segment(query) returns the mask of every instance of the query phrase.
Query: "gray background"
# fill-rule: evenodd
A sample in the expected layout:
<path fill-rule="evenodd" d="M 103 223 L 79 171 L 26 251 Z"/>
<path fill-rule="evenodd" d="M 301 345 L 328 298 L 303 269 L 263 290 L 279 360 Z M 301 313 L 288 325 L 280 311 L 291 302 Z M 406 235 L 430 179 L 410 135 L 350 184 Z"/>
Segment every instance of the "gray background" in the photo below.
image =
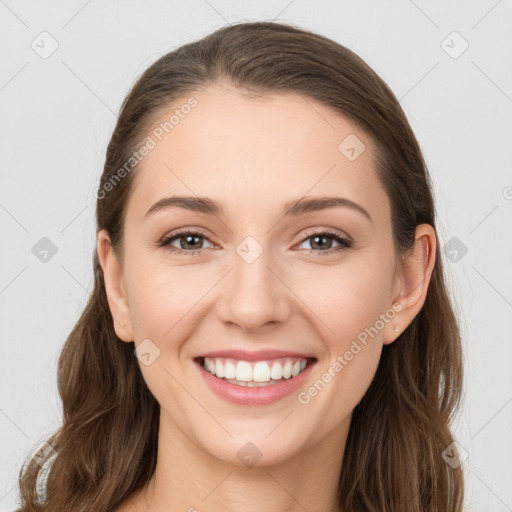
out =
<path fill-rule="evenodd" d="M 512 342 L 512 278 L 511 265 L 512 175 L 511 171 L 512 113 L 512 4 L 511 0 L 454 1 L 287 1 L 230 2 L 225 0 L 122 2 L 87 0 L 36 2 L 0 0 L 0 52 L 1 158 L 0 219 L 2 238 L 0 285 L 1 326 L 0 389 L 0 511 L 13 510 L 17 499 L 16 479 L 23 460 L 59 425 L 61 410 L 56 388 L 56 362 L 63 342 L 80 314 L 92 285 L 92 253 L 95 241 L 93 192 L 101 173 L 105 151 L 122 99 L 137 76 L 159 56 L 230 22 L 273 19 L 293 23 L 326 35 L 355 51 L 382 76 L 399 98 L 422 147 L 433 179 L 441 243 L 450 248 L 442 253 L 463 333 L 467 381 L 464 406 L 455 424 L 455 436 L 468 455 L 463 464 L 467 477 L 467 511 L 512 511 Z M 34 247 L 44 236 L 51 240 L 58 251 L 42 262 Z M 57 50 L 45 59 L 40 54 L 51 49 L 52 37 L 58 44 Z M 45 30 L 52 36 L 39 36 Z"/>

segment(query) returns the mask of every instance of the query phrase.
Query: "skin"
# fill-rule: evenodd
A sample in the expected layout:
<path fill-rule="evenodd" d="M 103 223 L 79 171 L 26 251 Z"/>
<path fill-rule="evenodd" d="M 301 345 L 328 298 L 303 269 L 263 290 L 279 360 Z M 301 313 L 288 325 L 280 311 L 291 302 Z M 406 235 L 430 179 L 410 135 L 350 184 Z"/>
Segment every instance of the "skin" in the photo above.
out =
<path fill-rule="evenodd" d="M 122 344 L 150 339 L 161 353 L 148 367 L 138 361 L 144 379 L 161 406 L 157 469 L 148 486 L 125 501 L 117 511 L 262 511 L 337 511 L 337 484 L 352 412 L 370 386 L 384 344 L 392 343 L 411 322 L 423 306 L 435 258 L 435 232 L 429 224 L 417 226 L 415 247 L 403 259 L 396 259 L 392 240 L 390 202 L 375 173 L 372 141 L 343 116 L 312 99 L 289 93 L 249 97 L 225 83 L 216 83 L 193 95 L 199 103 L 151 152 L 137 168 L 124 223 L 123 259 L 112 249 L 107 232 L 98 231 L 97 246 L 116 332 Z M 212 349 L 243 348 L 249 350 L 275 348 L 312 354 L 319 360 L 303 390 L 307 390 L 349 348 L 354 339 L 398 302 L 402 308 L 308 404 L 300 404 L 295 392 L 275 404 L 257 407 L 235 405 L 216 397 L 200 376 L 193 358 Z M 304 196 L 336 195 L 348 198 L 367 209 L 372 221 L 351 208 L 337 207 L 295 217 L 281 217 L 282 204 Z M 145 213 L 157 200 L 170 195 L 206 196 L 223 203 L 223 217 L 173 207 L 145 217 Z M 156 244 L 177 228 L 200 228 L 206 237 L 191 241 L 203 249 L 197 254 L 178 254 Z M 355 161 L 349 161 L 337 148 L 348 134 L 355 134 L 367 147 Z M 261 245 L 263 253 L 250 265 L 236 253 L 236 247 L 249 235 Z M 352 248 L 336 251 L 341 245 L 331 237 L 315 246 L 312 235 L 328 228 L 354 241 Z M 257 447 L 262 456 L 254 466 L 246 467 L 236 454 L 249 441 Z M 187 98 L 173 103 L 161 120 L 167 119 Z M 184 237 L 172 241 L 172 247 L 188 251 Z"/>

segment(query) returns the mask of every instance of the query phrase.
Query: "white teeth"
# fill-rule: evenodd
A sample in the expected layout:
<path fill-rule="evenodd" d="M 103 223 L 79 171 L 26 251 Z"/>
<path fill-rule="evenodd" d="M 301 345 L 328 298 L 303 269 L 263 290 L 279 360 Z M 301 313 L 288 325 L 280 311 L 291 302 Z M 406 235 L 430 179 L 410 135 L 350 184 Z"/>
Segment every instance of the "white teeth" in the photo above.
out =
<path fill-rule="evenodd" d="M 215 368 L 215 372 L 216 376 L 220 378 L 224 377 L 224 368 L 222 364 L 218 359 L 216 362 Z"/>
<path fill-rule="evenodd" d="M 224 377 L 227 379 L 235 379 L 236 375 L 236 368 L 232 361 L 227 361 L 225 365 L 224 366 Z"/>
<path fill-rule="evenodd" d="M 305 369 L 307 365 L 307 360 L 303 358 L 292 358 L 288 357 L 270 361 L 259 361 L 252 363 L 245 361 L 238 361 L 233 359 L 219 358 L 204 358 L 203 366 L 208 371 L 219 378 L 222 378 L 233 383 L 250 387 L 260 387 L 264 385 L 272 384 L 283 379 L 288 379 L 295 377 Z"/>
<path fill-rule="evenodd" d="M 252 375 L 252 369 L 250 363 L 243 361 L 239 361 L 236 366 L 236 380 L 241 381 L 245 381 L 245 382 L 253 380 Z M 220 363 L 219 359 L 217 359 L 217 368 Z"/>
<path fill-rule="evenodd" d="M 256 382 L 266 382 L 270 380 L 270 369 L 268 363 L 264 362 L 257 362 L 254 367 L 253 374 L 253 380 Z"/>
<path fill-rule="evenodd" d="M 273 380 L 268 381 L 270 382 L 261 382 L 249 381 L 245 382 L 243 381 L 239 381 L 235 379 L 222 379 L 232 384 L 233 384 L 244 387 L 263 387 L 272 385 L 280 381 Z"/>
<path fill-rule="evenodd" d="M 278 362 L 274 362 L 271 369 L 271 378 L 277 380 L 281 379 L 283 376 L 283 370 L 282 365 Z"/>

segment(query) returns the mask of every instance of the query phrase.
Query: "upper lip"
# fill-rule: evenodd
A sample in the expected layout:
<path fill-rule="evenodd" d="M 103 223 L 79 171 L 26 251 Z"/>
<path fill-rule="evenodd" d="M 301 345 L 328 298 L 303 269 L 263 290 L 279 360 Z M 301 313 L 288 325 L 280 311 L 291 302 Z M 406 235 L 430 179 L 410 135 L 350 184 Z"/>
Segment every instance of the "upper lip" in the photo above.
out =
<path fill-rule="evenodd" d="M 293 358 L 316 359 L 315 357 L 309 354 L 300 353 L 282 350 L 268 350 L 248 351 L 240 349 L 228 349 L 226 350 L 220 350 L 212 351 L 196 357 L 201 358 L 230 358 L 245 361 L 256 361 L 269 360 L 286 357 Z"/>

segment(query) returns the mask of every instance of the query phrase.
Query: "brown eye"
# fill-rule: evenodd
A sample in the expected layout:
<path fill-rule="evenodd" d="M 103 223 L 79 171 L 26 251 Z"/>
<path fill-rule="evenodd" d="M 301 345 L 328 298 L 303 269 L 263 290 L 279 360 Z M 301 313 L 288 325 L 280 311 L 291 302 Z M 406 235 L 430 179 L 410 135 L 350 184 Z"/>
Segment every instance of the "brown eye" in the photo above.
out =
<path fill-rule="evenodd" d="M 182 232 L 169 235 L 160 241 L 159 245 L 162 247 L 167 247 L 172 252 L 193 254 L 204 249 L 203 245 L 204 241 L 209 239 L 203 235 L 204 234 L 194 231 L 182 231 Z M 172 244 L 176 241 L 180 244 L 177 247 Z"/>
<path fill-rule="evenodd" d="M 351 248 L 353 244 L 350 240 L 342 236 L 336 232 L 328 231 L 329 230 L 310 234 L 308 232 L 308 236 L 302 240 L 301 244 L 307 241 L 310 241 L 310 251 L 321 254 L 337 252 L 337 251 L 344 250 Z M 333 242 L 339 245 L 332 250 Z"/>

